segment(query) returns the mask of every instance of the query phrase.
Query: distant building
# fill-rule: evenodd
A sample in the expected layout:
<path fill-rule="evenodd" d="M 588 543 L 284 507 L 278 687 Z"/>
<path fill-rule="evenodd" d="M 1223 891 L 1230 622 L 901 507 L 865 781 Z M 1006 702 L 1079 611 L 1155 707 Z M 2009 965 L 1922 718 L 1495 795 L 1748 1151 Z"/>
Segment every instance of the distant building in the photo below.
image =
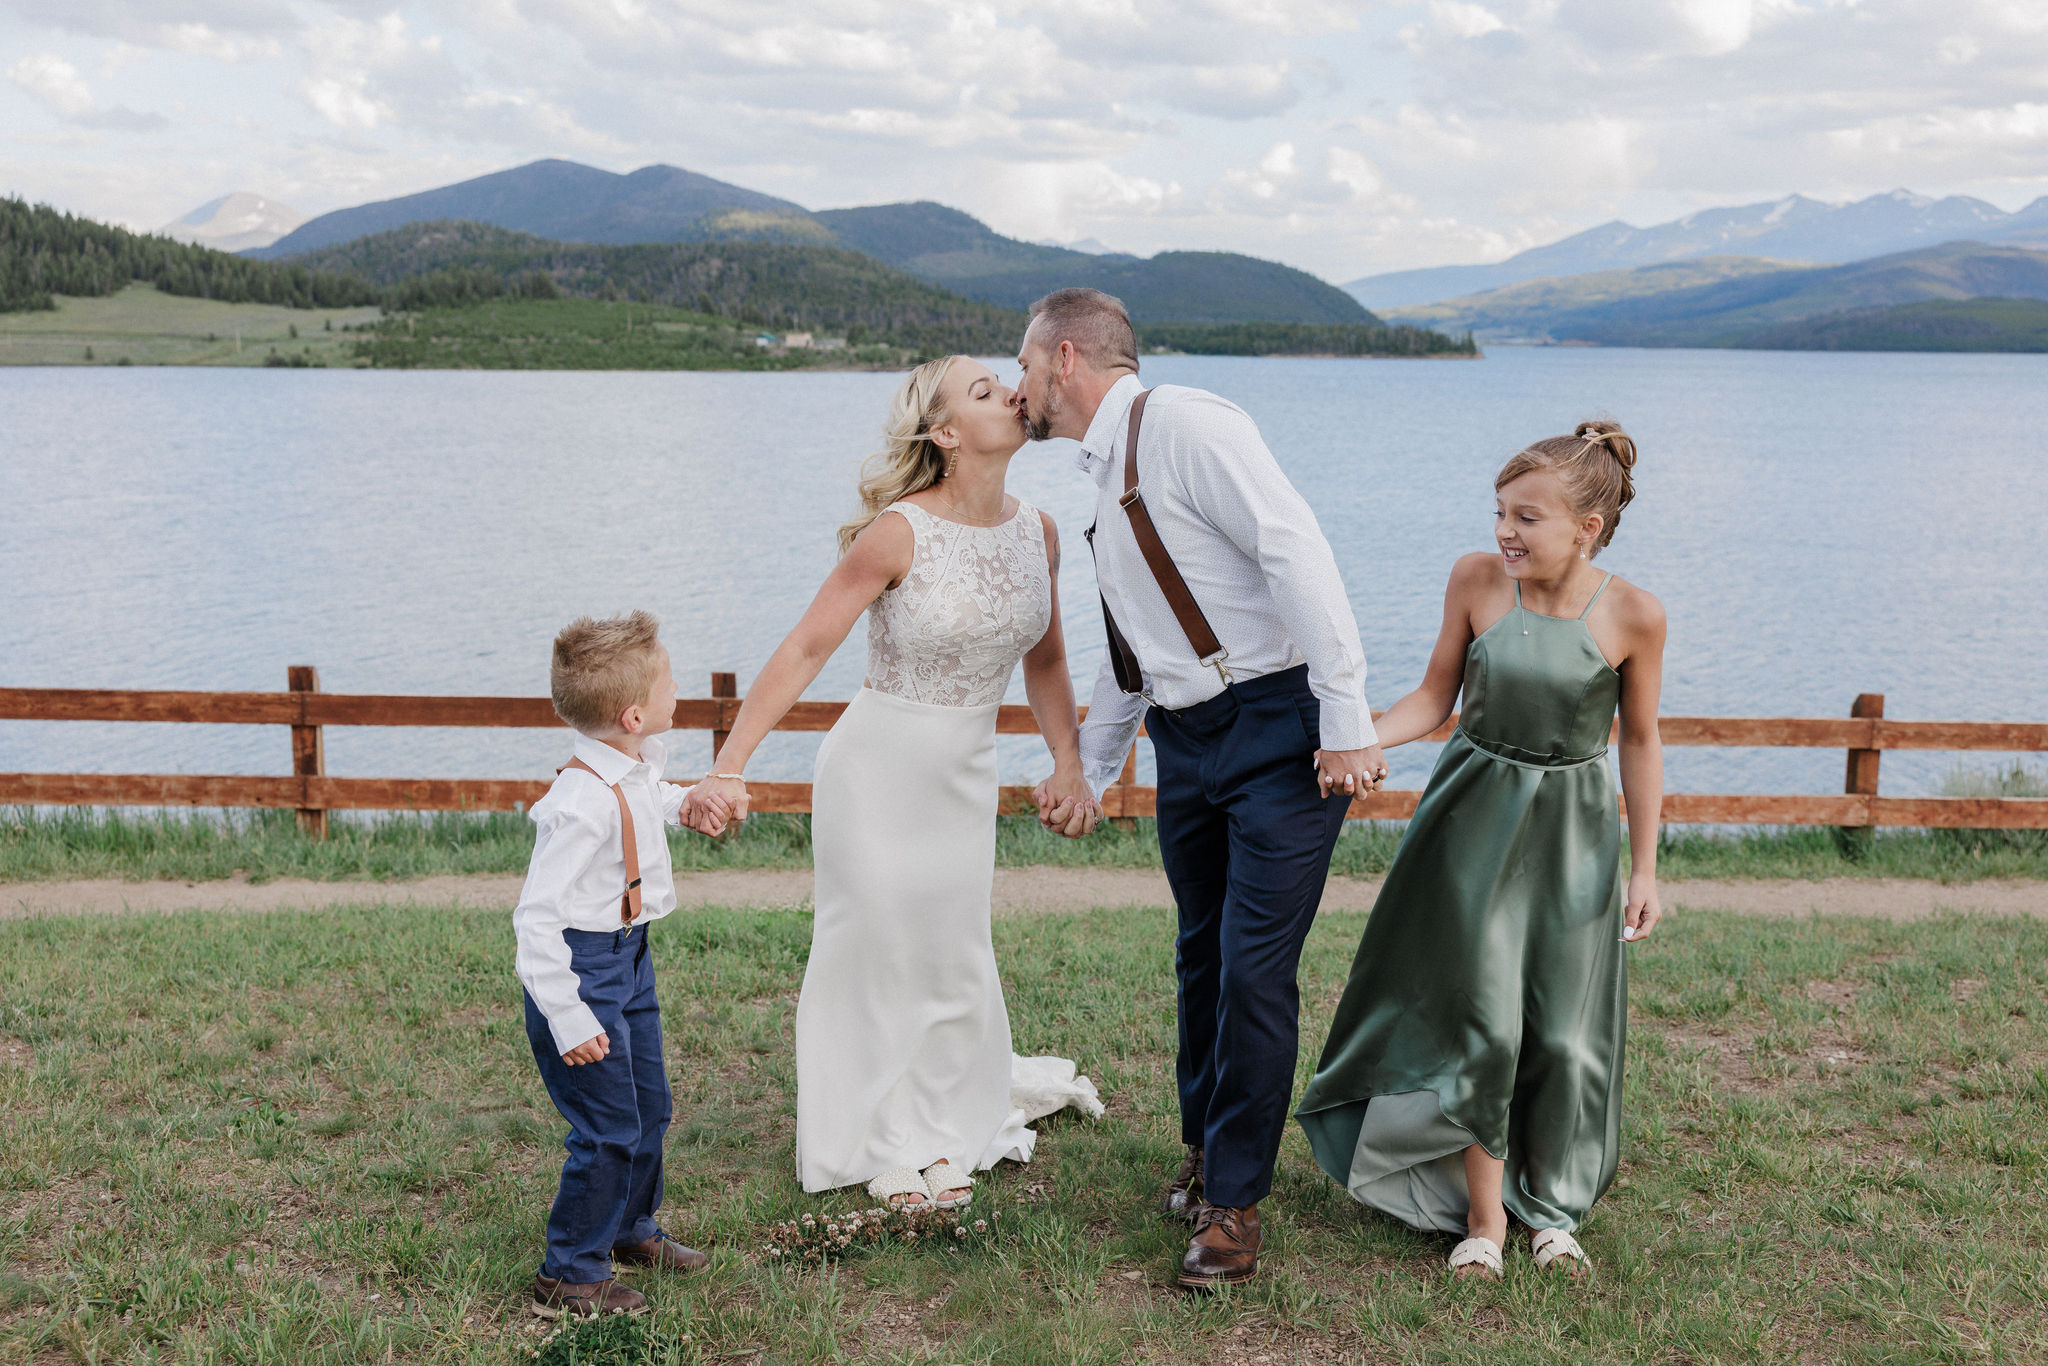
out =
<path fill-rule="evenodd" d="M 813 334 L 809 332 L 793 332 L 782 335 L 782 346 L 791 349 L 808 349 L 814 346 Z"/>
<path fill-rule="evenodd" d="M 753 339 L 753 345 L 758 348 L 770 348 L 778 345 L 778 340 L 775 334 L 764 332 L 756 334 Z"/>
<path fill-rule="evenodd" d="M 847 345 L 846 339 L 838 337 L 817 338 L 814 344 L 816 349 L 827 350 L 844 349 Z"/>

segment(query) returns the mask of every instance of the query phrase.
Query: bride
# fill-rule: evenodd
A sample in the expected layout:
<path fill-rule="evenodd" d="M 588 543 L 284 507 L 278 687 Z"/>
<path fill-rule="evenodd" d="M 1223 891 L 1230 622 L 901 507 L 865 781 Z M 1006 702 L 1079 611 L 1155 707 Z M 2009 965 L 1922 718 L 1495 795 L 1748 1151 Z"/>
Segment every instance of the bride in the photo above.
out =
<path fill-rule="evenodd" d="M 869 459 L 860 486 L 862 512 L 838 531 L 842 558 L 750 688 L 710 774 L 689 793 L 684 819 L 710 834 L 746 814 L 744 767 L 757 746 L 816 676 L 864 611 L 869 617 L 866 683 L 826 738 L 817 756 L 813 795 L 815 910 L 812 947 L 796 1017 L 797 1167 L 806 1192 L 864 1183 L 873 1198 L 894 1206 L 967 1204 L 974 1170 L 1031 1152 L 1025 1110 L 1013 1110 L 1011 1033 L 991 940 L 990 909 L 997 810 L 995 739 L 998 705 L 1021 657 L 1029 702 L 1055 763 L 1039 793 L 1046 823 L 1072 836 L 1090 832 L 1101 814 L 1081 775 L 1075 710 L 1055 592 L 1060 545 L 1052 519 L 1005 491 L 1006 468 L 1027 435 L 1012 391 L 975 360 L 955 355 L 916 367 L 894 395 L 883 449 Z"/>

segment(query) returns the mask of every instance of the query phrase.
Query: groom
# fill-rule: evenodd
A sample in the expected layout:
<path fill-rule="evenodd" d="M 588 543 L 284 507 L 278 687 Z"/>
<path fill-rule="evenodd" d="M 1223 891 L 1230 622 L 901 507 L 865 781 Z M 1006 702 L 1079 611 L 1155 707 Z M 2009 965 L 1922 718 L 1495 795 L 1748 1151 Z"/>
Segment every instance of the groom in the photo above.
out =
<path fill-rule="evenodd" d="M 1110 644 L 1079 739 L 1085 779 L 1097 795 L 1115 781 L 1143 720 L 1156 750 L 1161 858 L 1178 906 L 1178 1080 L 1186 1158 L 1165 1192 L 1164 1211 L 1196 1225 L 1178 1280 L 1202 1291 L 1255 1276 L 1261 1240 L 1257 1203 L 1268 1194 L 1295 1075 L 1298 1027 L 1297 966 L 1350 798 L 1375 788 L 1387 772 L 1364 695 L 1365 657 L 1344 586 L 1317 522 L 1242 409 L 1204 390 L 1140 385 L 1134 331 L 1121 302 L 1094 289 L 1061 289 L 1036 303 L 1019 356 L 1018 412 L 1031 438 L 1068 437 L 1081 442 L 1080 466 L 1099 486 L 1092 547 Z M 1070 813 L 1040 801 L 1047 825 L 1065 826 Z"/>

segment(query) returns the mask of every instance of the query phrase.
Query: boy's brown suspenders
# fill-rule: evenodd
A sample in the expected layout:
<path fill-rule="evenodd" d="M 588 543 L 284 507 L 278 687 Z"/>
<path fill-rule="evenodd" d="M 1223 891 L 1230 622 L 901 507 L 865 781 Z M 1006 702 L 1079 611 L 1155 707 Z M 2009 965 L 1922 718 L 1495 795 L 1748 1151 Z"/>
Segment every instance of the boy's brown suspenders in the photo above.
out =
<path fill-rule="evenodd" d="M 1125 450 L 1124 489 L 1118 503 L 1126 512 L 1136 542 L 1201 665 L 1216 668 L 1226 686 L 1232 681 L 1225 665 L 1229 655 L 1217 638 L 1154 527 L 1140 491 L 1137 462 L 1140 428 L 1150 390 L 1137 393 L 1130 408 Z M 1114 672 L 1120 688 L 1128 694 L 1143 694 L 1143 682 L 1138 659 L 1117 625 L 1104 596 L 1102 604 Z M 1091 545 L 1094 529 L 1091 525 L 1087 535 Z"/>
<path fill-rule="evenodd" d="M 638 919 L 642 906 L 641 878 L 634 824 L 621 784 L 607 784 L 616 798 L 621 818 L 624 861 L 629 880 L 621 901 L 621 920 L 623 925 L 631 925 Z M 593 768 L 579 758 L 573 758 L 556 772 L 571 768 L 583 771 L 603 781 Z"/>

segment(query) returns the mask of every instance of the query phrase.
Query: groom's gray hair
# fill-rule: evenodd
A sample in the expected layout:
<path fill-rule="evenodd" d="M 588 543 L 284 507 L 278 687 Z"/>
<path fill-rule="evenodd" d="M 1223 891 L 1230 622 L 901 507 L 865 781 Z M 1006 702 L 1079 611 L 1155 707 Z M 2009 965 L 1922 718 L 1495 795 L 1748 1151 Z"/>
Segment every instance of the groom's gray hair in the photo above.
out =
<path fill-rule="evenodd" d="M 1097 372 L 1124 369 L 1137 373 L 1139 366 L 1134 328 L 1121 300 L 1093 288 L 1073 287 L 1053 291 L 1030 306 L 1031 329 L 1036 341 L 1048 351 L 1056 350 L 1062 341 L 1071 342 L 1078 356 Z"/>

